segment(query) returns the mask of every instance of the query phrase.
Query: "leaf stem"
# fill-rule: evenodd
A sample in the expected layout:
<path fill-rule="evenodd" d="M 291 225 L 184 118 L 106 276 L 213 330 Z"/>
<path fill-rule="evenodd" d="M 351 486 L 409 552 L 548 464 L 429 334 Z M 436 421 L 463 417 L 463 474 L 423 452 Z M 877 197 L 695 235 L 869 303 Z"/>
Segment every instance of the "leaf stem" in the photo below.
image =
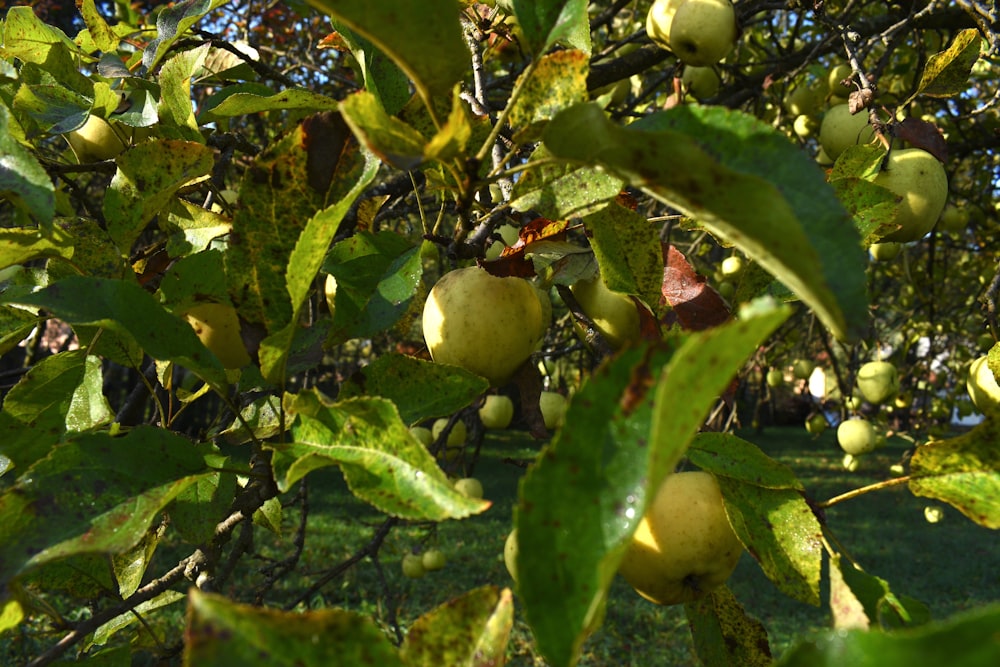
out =
<path fill-rule="evenodd" d="M 909 474 L 901 477 L 886 480 L 855 489 L 834 497 L 828 500 L 816 503 L 817 508 L 825 509 L 844 501 L 875 491 L 906 483 L 912 478 Z"/>

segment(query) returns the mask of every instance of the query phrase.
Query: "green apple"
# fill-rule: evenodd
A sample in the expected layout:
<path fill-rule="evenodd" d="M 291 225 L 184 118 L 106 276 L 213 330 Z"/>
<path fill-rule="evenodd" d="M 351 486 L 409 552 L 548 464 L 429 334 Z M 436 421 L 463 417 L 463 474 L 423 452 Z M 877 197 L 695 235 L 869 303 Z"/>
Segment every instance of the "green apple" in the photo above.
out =
<path fill-rule="evenodd" d="M 405 577 L 413 579 L 424 577 L 426 571 L 424 566 L 422 556 L 408 552 L 402 559 L 402 571 Z"/>
<path fill-rule="evenodd" d="M 940 506 L 928 505 L 924 509 L 925 520 L 930 523 L 938 523 L 944 519 L 944 511 Z"/>
<path fill-rule="evenodd" d="M 970 216 L 967 209 L 962 209 L 950 203 L 944 208 L 937 223 L 937 228 L 945 232 L 958 233 L 964 231 L 968 225 L 970 220 Z"/>
<path fill-rule="evenodd" d="M 647 15 L 646 24 L 647 36 L 655 43 L 665 49 L 670 50 L 669 36 L 673 17 L 679 7 L 686 0 L 654 0 Z"/>
<path fill-rule="evenodd" d="M 807 117 L 818 112 L 823 104 L 826 93 L 825 87 L 821 88 L 815 81 L 799 80 L 784 99 L 785 109 L 794 116 L 806 115 Z"/>
<path fill-rule="evenodd" d="M 829 108 L 824 115 L 820 127 L 819 142 L 827 156 L 835 161 L 848 147 L 855 145 L 869 143 L 874 139 L 875 135 L 874 129 L 868 124 L 868 114 L 863 110 L 856 114 L 851 114 L 847 104 L 839 104 Z"/>
<path fill-rule="evenodd" d="M 627 547 L 618 571 L 642 597 L 661 605 L 679 604 L 699 599 L 712 590 L 723 585 L 733 572 L 743 551 L 743 546 L 730 525 L 719 486 L 714 477 L 705 471 L 672 473 L 665 478 L 648 507 Z"/>
<path fill-rule="evenodd" d="M 720 267 L 722 275 L 728 277 L 732 277 L 741 274 L 745 267 L 743 259 L 738 256 L 730 256 L 723 260 Z"/>
<path fill-rule="evenodd" d="M 829 425 L 824 415 L 820 413 L 816 413 L 806 418 L 805 425 L 807 432 L 813 435 L 819 435 L 827 429 Z"/>
<path fill-rule="evenodd" d="M 852 75 L 853 69 L 849 64 L 841 63 L 831 68 L 828 73 L 828 79 L 827 81 L 829 94 L 835 98 L 848 98 L 853 89 L 842 85 L 843 81 Z"/>
<path fill-rule="evenodd" d="M 737 26 L 734 8 L 730 0 L 684 0 L 673 14 L 669 29 L 669 48 L 685 64 L 695 66 L 708 66 L 718 63 L 734 48 L 737 36 Z"/>
<path fill-rule="evenodd" d="M 874 179 L 874 183 L 886 188 L 902 198 L 894 221 L 902 227 L 883 237 L 880 241 L 906 242 L 918 240 L 933 229 L 943 210 L 948 196 L 948 180 L 943 165 L 931 154 L 921 149 L 913 148 L 891 150 L 885 167 Z"/>
<path fill-rule="evenodd" d="M 461 447 L 465 442 L 467 434 L 467 428 L 465 424 L 462 420 L 457 420 L 448 435 L 446 443 L 446 447 L 451 448 Z M 438 440 L 450 420 L 449 418 L 439 418 L 433 423 L 431 431 L 432 437 L 432 441 Z"/>
<path fill-rule="evenodd" d="M 455 482 L 454 487 L 457 491 L 470 498 L 480 499 L 483 498 L 484 489 L 480 481 L 475 478 L 461 478 Z"/>
<path fill-rule="evenodd" d="M 242 368 L 252 362 L 240 334 L 240 323 L 235 309 L 231 305 L 216 303 L 202 303 L 186 311 L 183 315 L 204 345 L 213 352 L 226 369 Z"/>
<path fill-rule="evenodd" d="M 805 359 L 799 359 L 793 362 L 793 376 L 799 379 L 806 380 L 812 375 L 815 365 L 813 361 Z"/>
<path fill-rule="evenodd" d="M 877 361 L 863 364 L 859 369 L 856 380 L 860 394 L 867 401 L 876 405 L 884 403 L 895 396 L 899 390 L 899 380 L 897 370 L 892 363 L 885 361 Z"/>
<path fill-rule="evenodd" d="M 333 317 L 335 313 L 335 302 L 337 287 L 337 280 L 332 274 L 328 274 L 324 282 L 324 295 L 331 317 Z"/>
<path fill-rule="evenodd" d="M 539 400 L 539 406 L 546 428 L 550 430 L 554 430 L 560 427 L 564 421 L 567 404 L 566 398 L 561 393 L 550 391 L 542 391 Z"/>
<path fill-rule="evenodd" d="M 434 437 L 431 430 L 425 427 L 415 426 L 409 429 L 412 435 L 426 447 L 432 445 L 434 441 Z"/>
<path fill-rule="evenodd" d="M 767 385 L 773 388 L 777 388 L 784 385 L 784 373 L 780 369 L 772 368 L 767 372 L 766 379 Z"/>
<path fill-rule="evenodd" d="M 508 396 L 502 395 L 489 395 L 485 399 L 483 404 L 478 411 L 480 419 L 486 429 L 506 429 L 510 424 L 512 420 L 514 412 L 514 406 L 512 401 Z"/>
<path fill-rule="evenodd" d="M 857 457 L 849 453 L 844 455 L 842 460 L 842 464 L 845 469 L 851 472 L 856 471 L 860 466 L 860 459 Z"/>
<path fill-rule="evenodd" d="M 517 532 L 516 528 L 510 532 L 505 541 L 504 548 L 504 563 L 512 579 L 517 583 L 516 562 L 518 551 Z"/>
<path fill-rule="evenodd" d="M 854 456 L 858 456 L 870 452 L 875 448 L 876 440 L 875 430 L 870 422 L 862 418 L 856 418 L 843 421 L 838 427 L 837 432 L 838 443 L 845 452 Z"/>
<path fill-rule="evenodd" d="M 591 320 L 610 346 L 614 349 L 618 349 L 639 339 L 641 331 L 639 315 L 636 305 L 629 296 L 608 289 L 601 278 L 579 281 L 571 287 L 571 291 L 585 313 Z"/>
<path fill-rule="evenodd" d="M 682 84 L 685 90 L 698 100 L 702 100 L 710 98 L 716 95 L 720 89 L 721 81 L 720 77 L 712 67 L 703 67 L 685 66 L 682 78 Z"/>
<path fill-rule="evenodd" d="M 474 266 L 454 270 L 444 275 L 429 292 L 424 308 L 422 319 L 424 338 L 434 362 L 459 366 L 486 378 L 494 387 L 506 383 L 517 369 L 530 357 L 544 335 L 545 329 L 543 309 L 534 287 L 525 279 L 514 277 L 496 277 L 482 269 Z"/>
<path fill-rule="evenodd" d="M 83 164 L 91 162 L 113 159 L 127 148 L 131 133 L 126 133 L 117 124 L 113 125 L 106 120 L 94 115 L 90 115 L 81 127 L 65 135 L 79 163 Z"/>
<path fill-rule="evenodd" d="M 869 248 L 872 258 L 876 261 L 888 261 L 893 259 L 898 255 L 902 248 L 902 244 L 893 242 L 882 242 L 872 244 Z"/>
<path fill-rule="evenodd" d="M 979 411 L 985 415 L 1000 413 L 1000 388 L 994 375 L 988 364 L 988 355 L 983 355 L 972 362 L 968 372 L 967 389 L 973 403 Z"/>
<path fill-rule="evenodd" d="M 718 284 L 716 289 L 720 296 L 721 296 L 728 301 L 732 300 L 736 293 L 736 287 L 730 280 L 724 280 Z"/>
<path fill-rule="evenodd" d="M 820 123 L 814 116 L 803 114 L 796 117 L 793 123 L 793 130 L 796 135 L 804 139 L 811 137 L 820 129 Z"/>
<path fill-rule="evenodd" d="M 423 552 L 421 559 L 421 563 L 424 570 L 428 572 L 442 569 L 445 567 L 447 560 L 444 553 L 437 549 L 431 549 Z"/>

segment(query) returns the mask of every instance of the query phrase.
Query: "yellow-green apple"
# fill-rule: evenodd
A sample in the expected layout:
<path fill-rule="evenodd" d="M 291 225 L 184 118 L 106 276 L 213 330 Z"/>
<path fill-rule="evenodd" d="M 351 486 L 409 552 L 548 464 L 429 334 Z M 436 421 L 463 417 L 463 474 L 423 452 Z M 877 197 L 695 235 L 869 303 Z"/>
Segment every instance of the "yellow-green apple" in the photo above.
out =
<path fill-rule="evenodd" d="M 539 406 L 546 428 L 552 430 L 559 428 L 563 423 L 567 405 L 566 399 L 562 394 L 552 391 L 542 391 L 539 400 Z"/>
<path fill-rule="evenodd" d="M 117 125 L 113 125 L 103 118 L 91 114 L 81 127 L 65 135 L 78 160 L 81 164 L 112 159 L 128 148 L 128 143 L 131 133 L 126 133 Z"/>
<path fill-rule="evenodd" d="M 842 84 L 844 80 L 851 76 L 853 71 L 851 66 L 845 63 L 841 63 L 831 68 L 828 73 L 827 85 L 829 94 L 835 99 L 844 99 L 848 98 L 853 89 Z"/>
<path fill-rule="evenodd" d="M 875 177 L 874 183 L 886 188 L 902 198 L 894 220 L 901 228 L 883 237 L 880 241 L 906 242 L 918 240 L 933 229 L 943 210 L 948 196 L 948 180 L 943 165 L 929 152 L 916 148 L 892 150 L 883 170 Z"/>
<path fill-rule="evenodd" d="M 742 258 L 734 255 L 726 258 L 722 261 L 720 269 L 723 276 L 731 277 L 739 275 L 743 270 L 745 265 Z"/>
<path fill-rule="evenodd" d="M 793 362 L 793 376 L 799 379 L 808 379 L 815 368 L 815 364 L 813 361 L 805 359 L 799 359 Z"/>
<path fill-rule="evenodd" d="M 721 80 L 719 76 L 712 67 L 703 67 L 685 66 L 682 78 L 682 84 L 685 90 L 695 98 L 699 100 L 711 98 L 717 94 L 721 85 Z"/>
<path fill-rule="evenodd" d="M 646 24 L 647 36 L 654 42 L 665 49 L 670 50 L 669 34 L 673 17 L 679 6 L 686 0 L 654 0 L 647 15 Z"/>
<path fill-rule="evenodd" d="M 517 532 L 516 528 L 510 532 L 505 541 L 504 548 L 504 563 L 512 579 L 517 582 L 516 560 L 518 552 Z"/>
<path fill-rule="evenodd" d="M 457 420 L 453 426 L 447 437 L 446 443 L 446 447 L 451 448 L 461 447 L 464 443 L 467 435 L 467 428 L 465 424 L 462 420 Z M 431 431 L 433 441 L 436 441 L 444 431 L 449 421 L 449 418 L 439 418 L 433 423 Z"/>
<path fill-rule="evenodd" d="M 868 114 L 863 110 L 856 114 L 851 114 L 847 104 L 838 104 L 829 108 L 824 115 L 820 127 L 819 142 L 827 156 L 834 161 L 850 146 L 868 143 L 874 139 L 875 135 L 874 129 L 868 124 Z"/>
<path fill-rule="evenodd" d="M 586 315 L 591 319 L 598 330 L 610 346 L 614 349 L 618 349 L 627 344 L 638 340 L 640 336 L 640 320 L 636 305 L 629 296 L 608 289 L 599 275 L 596 279 L 579 281 L 571 287 L 571 291 Z"/>
<path fill-rule="evenodd" d="M 773 368 L 768 371 L 766 378 L 766 382 L 769 387 L 776 388 L 782 386 L 784 383 L 784 373 L 779 369 Z"/>
<path fill-rule="evenodd" d="M 828 423 L 825 416 L 821 413 L 816 413 L 806 418 L 805 425 L 807 432 L 813 435 L 818 435 L 826 430 L 829 424 Z"/>
<path fill-rule="evenodd" d="M 404 554 L 402 561 L 402 571 L 405 577 L 414 579 L 423 577 L 426 571 L 423 564 L 423 560 L 421 556 L 413 553 Z"/>
<path fill-rule="evenodd" d="M 856 381 L 861 396 L 867 401 L 874 404 L 881 404 L 894 397 L 899 392 L 899 380 L 897 370 L 892 363 L 885 361 L 876 361 L 863 364 L 858 371 Z"/>
<path fill-rule="evenodd" d="M 512 401 L 508 396 L 496 394 L 487 396 L 478 411 L 480 419 L 486 429 L 506 429 L 510 424 L 512 420 L 514 412 L 514 406 Z"/>
<path fill-rule="evenodd" d="M 859 468 L 860 464 L 860 459 L 857 457 L 849 453 L 844 455 L 842 460 L 842 464 L 845 469 L 851 472 L 855 471 Z"/>
<path fill-rule="evenodd" d="M 874 428 L 870 422 L 862 418 L 856 418 L 843 421 L 838 427 L 837 432 L 838 443 L 845 452 L 854 456 L 858 456 L 872 451 L 876 444 L 876 436 Z"/>
<path fill-rule="evenodd" d="M 940 506 L 928 505 L 924 509 L 925 520 L 930 523 L 939 523 L 944 517 L 944 511 Z"/>
<path fill-rule="evenodd" d="M 902 244 L 893 242 L 882 242 L 872 244 L 869 248 L 872 258 L 876 261 L 888 261 L 893 259 L 898 255 L 902 248 Z"/>
<path fill-rule="evenodd" d="M 627 547 L 618 571 L 641 596 L 658 604 L 669 605 L 693 601 L 724 584 L 734 570 L 743 550 L 743 546 L 730 525 L 719 486 L 712 474 L 700 471 L 672 473 L 665 478 L 648 507 Z"/>
<path fill-rule="evenodd" d="M 193 328 L 197 336 L 208 349 L 213 352 L 226 369 L 242 368 L 252 362 L 240 334 L 240 323 L 235 309 L 231 305 L 216 303 L 201 303 L 184 312 L 184 317 Z"/>
<path fill-rule="evenodd" d="M 734 48 L 737 36 L 737 26 L 734 8 L 730 0 L 684 0 L 677 8 L 673 15 L 669 28 L 669 48 L 683 63 L 694 66 L 708 66 L 719 62 Z"/>
<path fill-rule="evenodd" d="M 447 560 L 444 553 L 437 549 L 430 549 L 422 553 L 421 562 L 422 566 L 425 571 L 434 571 L 439 570 L 445 567 Z"/>
<path fill-rule="evenodd" d="M 332 274 L 328 274 L 324 282 L 324 295 L 331 317 L 333 317 L 335 313 L 335 302 L 337 287 L 337 280 Z"/>
<path fill-rule="evenodd" d="M 469 477 L 471 478 L 462 478 L 457 480 L 454 485 L 455 489 L 467 497 L 479 499 L 483 498 L 484 489 L 481 483 L 478 479 Z"/>
<path fill-rule="evenodd" d="M 820 123 L 814 116 L 803 114 L 796 117 L 793 123 L 793 130 L 796 135 L 804 139 L 812 136 L 820 129 Z"/>
<path fill-rule="evenodd" d="M 944 208 L 937 223 L 937 228 L 945 232 L 958 233 L 966 229 L 970 220 L 970 216 L 967 209 L 963 209 L 953 204 L 949 203 Z"/>
<path fill-rule="evenodd" d="M 823 104 L 826 93 L 825 86 L 821 87 L 819 83 L 813 80 L 804 79 L 797 82 L 784 99 L 785 109 L 794 116 L 804 115 L 809 116 L 818 112 Z"/>
<path fill-rule="evenodd" d="M 494 387 L 506 383 L 514 372 L 528 359 L 544 335 L 545 329 L 542 305 L 534 287 L 526 279 L 515 277 L 497 277 L 478 267 L 469 267 L 454 270 L 444 275 L 430 291 L 424 306 L 422 321 L 424 337 L 432 358 L 435 362 L 460 366 L 487 379 Z"/>
<path fill-rule="evenodd" d="M 994 375 L 988 364 L 988 355 L 983 355 L 972 362 L 969 368 L 967 382 L 968 393 L 977 409 L 985 415 L 1000 413 L 1000 388 Z"/>
<path fill-rule="evenodd" d="M 434 442 L 434 437 L 431 430 L 425 427 L 419 426 L 414 426 L 409 429 L 412 435 L 425 446 L 429 446 Z"/>

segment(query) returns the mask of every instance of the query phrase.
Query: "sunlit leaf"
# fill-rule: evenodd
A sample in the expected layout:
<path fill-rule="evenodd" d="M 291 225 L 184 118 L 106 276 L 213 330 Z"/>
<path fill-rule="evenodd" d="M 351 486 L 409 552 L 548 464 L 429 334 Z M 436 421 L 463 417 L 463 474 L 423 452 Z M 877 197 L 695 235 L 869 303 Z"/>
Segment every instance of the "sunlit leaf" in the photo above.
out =
<path fill-rule="evenodd" d="M 184 660 L 185 664 L 203 667 L 230 667 L 234 665 L 268 664 L 274 667 L 357 667 L 362 664 L 382 667 L 401 667 L 402 663 L 395 648 L 383 632 L 368 615 L 336 609 L 293 613 L 234 603 L 226 598 L 192 589 L 189 595 Z"/>
<path fill-rule="evenodd" d="M 512 0 L 513 9 L 524 35 L 525 45 L 530 53 L 537 55 L 547 51 L 549 47 L 559 42 L 579 50 L 589 55 L 591 51 L 590 36 L 590 27 L 587 10 L 587 2 L 583 0 Z"/>
<path fill-rule="evenodd" d="M 934 97 L 948 97 L 956 95 L 967 89 L 972 67 L 979 58 L 981 38 L 978 30 L 970 28 L 961 31 L 956 35 L 952 43 L 946 51 L 931 56 L 924 69 L 915 96 L 923 94 Z"/>
<path fill-rule="evenodd" d="M 13 121 L 9 109 L 4 105 L 0 105 L 0 153 L 5 157 L 0 163 L 0 198 L 10 199 L 23 206 L 39 221 L 48 222 L 52 220 L 55 210 L 54 184 L 35 157 L 20 144 L 11 133 L 10 126 Z"/>
<path fill-rule="evenodd" d="M 521 93 L 510 113 L 510 123 L 516 130 L 515 140 L 522 141 L 537 138 L 541 127 L 561 110 L 585 100 L 587 95 L 586 78 L 588 71 L 588 58 L 584 52 L 576 50 L 562 50 L 542 57 L 536 67 L 523 74 L 526 79 L 520 83 Z"/>
<path fill-rule="evenodd" d="M 737 665 L 749 667 L 763 667 L 773 664 L 766 628 L 756 619 L 749 616 L 727 587 L 722 586 L 699 600 L 684 604 L 696 652 L 702 664 L 708 666 Z"/>
<path fill-rule="evenodd" d="M 687 105 L 644 117 L 625 128 L 613 124 L 595 104 L 582 104 L 563 112 L 549 123 L 544 136 L 547 148 L 556 156 L 589 165 L 600 165 L 692 217 L 711 232 L 729 240 L 795 291 L 839 338 L 852 338 L 861 335 L 868 321 L 864 254 L 847 215 L 814 162 L 777 131 L 742 113 L 714 107 Z"/>

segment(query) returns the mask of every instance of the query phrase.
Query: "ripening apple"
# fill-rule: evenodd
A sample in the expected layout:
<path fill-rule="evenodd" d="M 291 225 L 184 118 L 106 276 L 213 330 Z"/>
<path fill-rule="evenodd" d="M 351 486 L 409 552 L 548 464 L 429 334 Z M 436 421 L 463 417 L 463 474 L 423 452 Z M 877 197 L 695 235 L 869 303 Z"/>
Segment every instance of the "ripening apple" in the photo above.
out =
<path fill-rule="evenodd" d="M 897 370 L 892 363 L 885 361 L 876 361 L 863 364 L 859 369 L 856 380 L 859 391 L 864 399 L 873 404 L 882 404 L 895 396 L 899 390 L 899 380 Z"/>
<path fill-rule="evenodd" d="M 768 371 L 766 378 L 767 385 L 773 388 L 781 387 L 784 383 L 784 373 L 779 369 L 773 368 Z"/>
<path fill-rule="evenodd" d="M 557 392 L 551 391 L 542 391 L 539 400 L 539 406 L 546 428 L 550 430 L 554 430 L 560 427 L 564 421 L 567 404 L 566 397 Z"/>
<path fill-rule="evenodd" d="M 624 553 L 618 572 L 643 597 L 662 606 L 695 601 L 725 583 L 734 570 L 743 551 L 743 546 L 730 525 L 719 486 L 713 475 L 705 471 L 672 473 L 666 477 L 649 505 Z"/>
<path fill-rule="evenodd" d="M 444 275 L 429 292 L 424 308 L 422 320 L 424 337 L 432 358 L 435 362 L 460 366 L 485 378 L 494 386 L 505 384 L 517 369 L 528 359 L 544 335 L 545 327 L 542 305 L 534 287 L 526 279 L 515 277 L 497 277 L 480 268 L 474 266 L 454 270 Z"/>
<path fill-rule="evenodd" d="M 835 66 L 829 70 L 827 82 L 829 94 L 835 99 L 846 99 L 850 95 L 852 88 L 846 87 L 841 83 L 853 74 L 853 68 L 848 64 L 842 63 Z"/>
<path fill-rule="evenodd" d="M 924 507 L 924 516 L 926 521 L 930 523 L 939 523 L 944 517 L 944 510 L 939 506 L 929 505 Z"/>
<path fill-rule="evenodd" d="M 918 240 L 931 231 L 942 213 L 948 196 L 948 180 L 943 165 L 931 154 L 920 148 L 891 150 L 884 169 L 874 178 L 874 183 L 886 188 L 902 198 L 894 221 L 902 227 L 883 237 L 880 241 L 907 242 Z"/>
<path fill-rule="evenodd" d="M 91 114 L 81 127 L 65 135 L 79 163 L 83 164 L 91 162 L 113 159 L 127 148 L 129 136 L 103 118 Z"/>
<path fill-rule="evenodd" d="M 724 276 L 731 277 L 739 275 L 744 269 L 744 262 L 742 258 L 736 255 L 725 258 L 721 264 L 721 272 Z"/>
<path fill-rule="evenodd" d="M 423 564 L 423 560 L 421 556 L 413 553 L 407 553 L 402 560 L 402 571 L 405 577 L 414 579 L 423 577 L 426 571 Z"/>
<path fill-rule="evenodd" d="M 670 50 L 669 36 L 673 17 L 679 7 L 685 0 L 654 0 L 647 15 L 646 26 L 647 36 L 655 43 L 665 49 Z"/>
<path fill-rule="evenodd" d="M 806 359 L 799 359 L 793 362 L 793 374 L 796 378 L 806 380 L 811 376 L 813 371 L 815 368 L 815 364 L 813 361 Z"/>
<path fill-rule="evenodd" d="M 328 274 L 324 282 L 324 295 L 331 317 L 333 317 L 335 313 L 335 302 L 337 287 L 337 280 L 332 274 Z"/>
<path fill-rule="evenodd" d="M 422 554 L 421 561 L 424 570 L 428 572 L 442 569 L 445 567 L 447 560 L 444 553 L 437 549 L 431 549 L 426 551 Z"/>
<path fill-rule="evenodd" d="M 685 66 L 682 78 L 682 84 L 685 90 L 695 98 L 701 100 L 711 98 L 717 94 L 721 85 L 721 80 L 719 76 L 712 67 L 703 67 Z"/>
<path fill-rule="evenodd" d="M 844 456 L 842 460 L 842 464 L 845 469 L 851 472 L 855 472 L 860 466 L 860 459 L 857 457 L 847 452 Z"/>
<path fill-rule="evenodd" d="M 945 232 L 958 233 L 964 231 L 968 225 L 970 220 L 970 215 L 967 209 L 962 208 L 950 203 L 945 206 L 935 227 Z"/>
<path fill-rule="evenodd" d="M 868 248 L 874 261 L 888 261 L 893 259 L 898 255 L 902 248 L 902 244 L 893 242 L 882 242 L 873 244 Z"/>
<path fill-rule="evenodd" d="M 477 478 L 462 478 L 457 480 L 454 485 L 455 489 L 469 498 L 482 499 L 484 491 L 482 484 Z"/>
<path fill-rule="evenodd" d="M 629 296 L 608 289 L 599 275 L 596 279 L 578 281 L 571 287 L 571 291 L 586 315 L 591 319 L 598 330 L 610 346 L 614 349 L 618 349 L 629 343 L 637 341 L 640 336 L 640 319 L 636 305 Z"/>
<path fill-rule="evenodd" d="M 467 428 L 465 424 L 462 420 L 457 420 L 448 435 L 446 443 L 446 447 L 451 448 L 461 447 L 465 442 L 467 434 Z M 439 418 L 432 425 L 431 433 L 433 441 L 437 441 L 449 422 L 449 418 Z"/>
<path fill-rule="evenodd" d="M 977 409 L 985 415 L 1000 413 L 1000 386 L 988 364 L 988 355 L 983 355 L 972 362 L 968 372 L 967 385 L 968 393 Z"/>
<path fill-rule="evenodd" d="M 516 562 L 518 551 L 517 532 L 516 528 L 510 532 L 505 541 L 504 548 L 504 563 L 512 579 L 517 583 Z"/>
<path fill-rule="evenodd" d="M 796 117 L 793 123 L 793 130 L 796 135 L 804 139 L 811 137 L 820 129 L 820 122 L 814 116 L 803 114 Z"/>
<path fill-rule="evenodd" d="M 815 413 L 808 417 L 805 422 L 805 426 L 808 433 L 812 435 L 819 435 L 827 429 L 829 425 L 825 416 L 821 413 Z"/>
<path fill-rule="evenodd" d="M 230 369 L 242 368 L 252 362 L 240 334 L 240 323 L 235 308 L 227 304 L 213 303 L 203 303 L 190 308 L 183 315 L 205 347 L 212 351 L 225 368 Z"/>
<path fill-rule="evenodd" d="M 787 111 L 794 116 L 804 115 L 809 116 L 818 112 L 823 104 L 827 91 L 816 82 L 808 80 L 799 80 L 784 99 L 784 104 Z"/>
<path fill-rule="evenodd" d="M 870 143 L 875 137 L 874 129 L 868 124 L 868 114 L 863 110 L 856 114 L 851 114 L 847 104 L 838 104 L 829 108 L 824 115 L 820 127 L 819 142 L 825 152 L 832 160 L 836 160 L 848 147 L 860 144 Z"/>
<path fill-rule="evenodd" d="M 843 421 L 838 427 L 837 432 L 838 443 L 845 452 L 854 456 L 858 456 L 870 452 L 875 448 L 876 442 L 875 430 L 870 422 L 862 418 L 856 418 Z"/>
<path fill-rule="evenodd" d="M 730 0 L 684 0 L 677 8 L 673 15 L 669 28 L 669 48 L 685 64 L 695 66 L 708 66 L 719 62 L 734 48 L 737 36 L 737 26 L 734 8 Z"/>
<path fill-rule="evenodd" d="M 433 444 L 434 438 L 431 430 L 425 427 L 419 426 L 414 426 L 409 429 L 413 436 L 426 447 Z"/>
<path fill-rule="evenodd" d="M 481 421 L 486 429 L 496 429 L 494 430 L 506 429 L 510 424 L 512 420 L 514 412 L 514 406 L 512 401 L 508 396 L 502 395 L 490 395 L 485 398 L 483 405 L 479 408 L 478 413 Z"/>

